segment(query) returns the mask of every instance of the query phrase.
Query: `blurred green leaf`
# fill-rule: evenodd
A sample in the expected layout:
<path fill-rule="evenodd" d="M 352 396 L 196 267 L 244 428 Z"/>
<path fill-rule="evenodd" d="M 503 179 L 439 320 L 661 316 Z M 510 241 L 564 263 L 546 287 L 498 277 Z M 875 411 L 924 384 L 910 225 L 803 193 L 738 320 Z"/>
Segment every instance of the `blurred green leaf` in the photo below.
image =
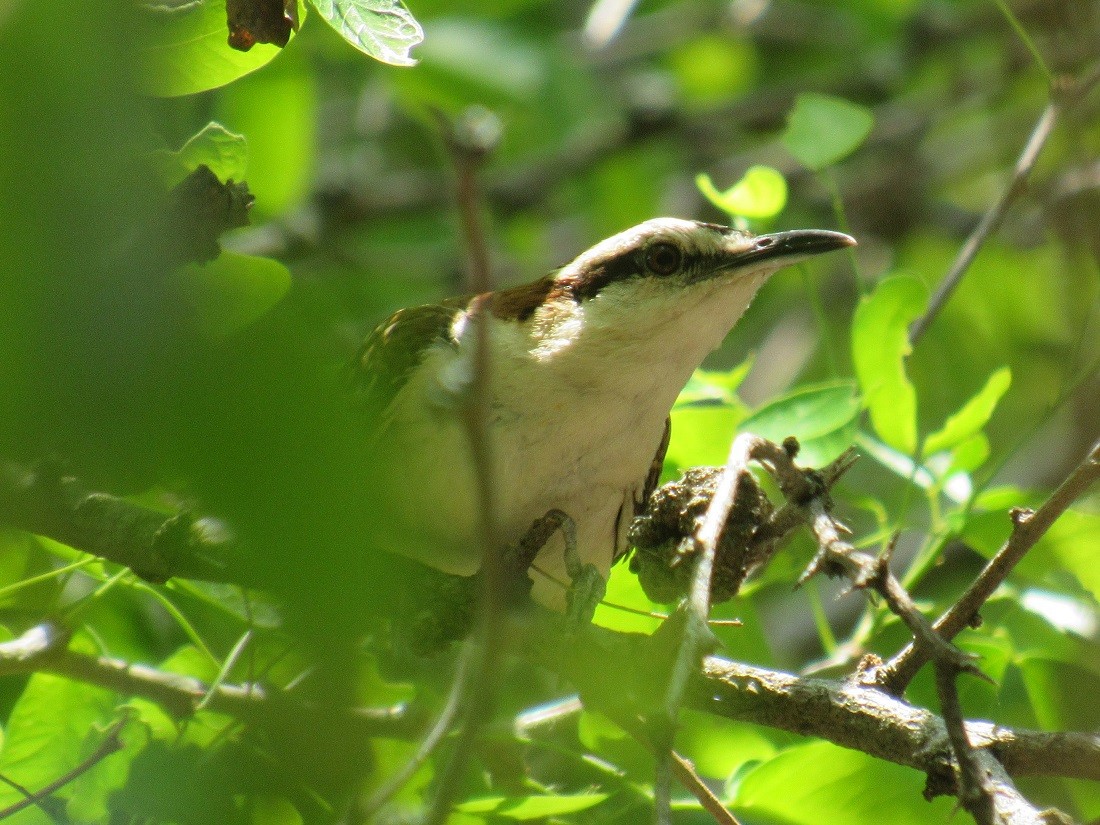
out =
<path fill-rule="evenodd" d="M 725 779 L 747 762 L 772 758 L 779 749 L 766 730 L 754 725 L 714 717 L 686 709 L 681 712 L 678 722 L 675 744 L 676 750 L 690 760 L 701 775 L 717 779 Z"/>
<path fill-rule="evenodd" d="M 250 810 L 250 820 L 253 825 L 301 825 L 304 821 L 302 815 L 292 803 L 284 797 L 264 794 L 252 797 L 249 802 Z"/>
<path fill-rule="evenodd" d="M 695 371 L 677 398 L 676 406 L 687 406 L 706 401 L 715 401 L 727 404 L 739 404 L 736 391 L 752 369 L 754 362 L 754 356 L 750 355 L 742 363 L 727 371 L 709 370 L 700 368 Z"/>
<path fill-rule="evenodd" d="M 1096 598 L 1100 600 L 1100 513 L 1077 509 L 1069 509 L 1056 521 L 1024 559 L 1020 566 L 1021 572 L 1036 575 L 1039 571 L 1055 567 L 1069 571 Z"/>
<path fill-rule="evenodd" d="M 179 271 L 178 287 L 182 298 L 195 311 L 200 328 L 211 338 L 224 337 L 245 328 L 262 316 L 286 294 L 291 285 L 291 274 L 284 264 L 274 260 L 224 251 L 215 260 L 203 265 L 190 265 Z"/>
<path fill-rule="evenodd" d="M 948 473 L 961 472 L 971 473 L 980 467 L 988 460 L 991 449 L 989 440 L 984 433 L 979 432 L 955 446 L 952 451 Z"/>
<path fill-rule="evenodd" d="M 478 814 L 491 814 L 497 817 L 523 821 L 559 816 L 586 810 L 599 804 L 608 798 L 608 793 L 589 793 L 585 794 L 540 795 L 516 797 L 494 796 L 469 800 L 456 806 L 457 810 L 463 813 Z"/>
<path fill-rule="evenodd" d="M 417 61 L 409 56 L 409 51 L 425 39 L 420 25 L 400 0 L 312 0 L 313 4 L 321 15 L 347 42 L 367 55 L 385 63 L 400 66 L 413 66 Z"/>
<path fill-rule="evenodd" d="M 695 466 L 713 466 L 725 464 L 730 445 L 739 424 L 748 415 L 748 410 L 742 405 L 699 404 L 674 408 L 670 416 L 672 423 L 672 433 L 665 463 L 681 470 Z"/>
<path fill-rule="evenodd" d="M 854 384 L 847 380 L 799 388 L 764 405 L 741 422 L 738 429 L 778 442 L 790 436 L 798 437 L 801 446 L 800 463 L 811 466 L 820 466 L 833 460 L 854 443 L 858 418 L 862 405 Z"/>
<path fill-rule="evenodd" d="M 1039 654 L 1023 656 L 1017 663 L 1022 674 L 1032 706 L 1043 729 L 1048 730 L 1068 730 L 1091 731 L 1100 727 L 1100 703 L 1082 698 L 1100 696 L 1100 674 L 1079 664 L 1046 657 Z"/>
<path fill-rule="evenodd" d="M 218 93 L 215 111 L 218 120 L 234 131 L 247 135 L 249 189 L 256 199 L 251 212 L 253 223 L 267 216 L 280 215 L 307 199 L 316 164 L 316 140 L 317 96 L 316 79 L 309 63 L 300 51 L 295 50 L 264 71 L 241 79 Z"/>
<path fill-rule="evenodd" d="M 144 64 L 140 77 L 143 91 L 157 96 L 176 96 L 193 94 L 225 85 L 265 65 L 280 53 L 280 47 L 269 44 L 258 44 L 245 53 L 229 47 L 225 0 L 193 0 L 175 5 L 139 5 L 142 52 Z"/>
<path fill-rule="evenodd" d="M 782 137 L 783 142 L 793 155 L 810 170 L 819 171 L 847 157 L 861 145 L 874 126 L 874 118 L 869 109 L 840 98 L 813 93 L 803 93 L 798 96 Z"/>
<path fill-rule="evenodd" d="M 118 733 L 122 748 L 98 762 L 94 768 L 79 775 L 65 790 L 69 798 L 65 812 L 74 823 L 88 823 L 92 825 L 109 821 L 111 812 L 109 805 L 112 795 L 125 786 L 129 775 L 131 762 L 144 748 L 148 739 L 142 727 L 128 720 L 126 724 Z M 85 745 L 85 756 L 90 755 L 91 750 L 98 746 L 98 742 L 87 741 Z"/>
<path fill-rule="evenodd" d="M 708 33 L 690 40 L 671 52 L 666 60 L 689 104 L 712 104 L 733 98 L 751 88 L 758 76 L 760 62 L 755 44 L 749 39 L 738 39 L 732 32 L 725 31 L 719 33 Z"/>
<path fill-rule="evenodd" d="M 718 191 L 708 175 L 701 173 L 696 177 L 696 185 L 705 197 L 715 206 L 731 215 L 752 219 L 763 219 L 775 217 L 784 209 L 787 199 L 787 184 L 782 174 L 772 167 L 757 165 L 749 168 L 738 182 L 723 192 Z"/>
<path fill-rule="evenodd" d="M 649 600 L 643 592 L 638 579 L 629 569 L 628 563 L 621 563 L 612 567 L 607 583 L 607 588 L 603 602 L 597 608 L 592 623 L 615 631 L 634 633 L 652 633 L 660 626 L 663 620 L 654 615 L 642 615 L 646 613 L 664 614 L 667 608 Z M 622 610 L 617 607 L 625 607 L 629 610 Z"/>
<path fill-rule="evenodd" d="M 992 416 L 999 401 L 1011 384 L 1011 370 L 1005 367 L 998 370 L 991 375 L 983 388 L 968 401 L 964 405 L 958 412 L 948 418 L 943 427 L 926 438 L 924 448 L 926 455 L 953 448 L 980 432 Z"/>
<path fill-rule="evenodd" d="M 818 825 L 823 811 L 828 811 L 830 825 L 865 825 L 869 822 L 888 822 L 892 825 L 926 825 L 930 822 L 949 821 L 954 801 L 942 796 L 929 803 L 922 796 L 924 777 L 918 772 L 825 742 L 816 742 L 789 748 L 750 771 L 741 779 L 731 803 L 738 815 L 754 821 L 774 821 L 792 825 Z M 797 783 L 790 782 L 793 776 L 800 777 Z"/>
<path fill-rule="evenodd" d="M 248 161 L 248 144 L 244 135 L 231 132 L 219 123 L 212 121 L 190 139 L 177 151 L 158 151 L 153 154 L 153 161 L 168 188 L 175 186 L 200 165 L 206 165 L 223 184 L 232 181 L 239 182 L 244 179 Z"/>
<path fill-rule="evenodd" d="M 76 767 L 103 739 L 103 727 L 108 722 L 115 703 L 114 695 L 102 689 L 53 675 L 38 673 L 31 677 L 11 712 L 6 726 L 4 746 L 0 756 L 0 774 L 32 791 L 37 791 Z M 53 822 L 38 807 L 32 806 L 10 820 L 18 825 Z M 23 799 L 23 794 L 8 784 L 0 784 L 0 809 Z M 63 798 L 70 798 L 72 790 L 63 788 L 59 793 Z M 109 764 L 104 770 L 113 770 Z"/>
<path fill-rule="evenodd" d="M 872 294 L 861 299 L 853 320 L 852 349 L 854 367 L 875 431 L 886 444 L 908 455 L 914 455 L 917 446 L 916 393 L 906 374 L 905 359 L 911 351 L 908 339 L 908 324 L 920 315 L 927 303 L 927 291 L 919 280 L 906 276 L 897 276 L 883 280 Z"/>

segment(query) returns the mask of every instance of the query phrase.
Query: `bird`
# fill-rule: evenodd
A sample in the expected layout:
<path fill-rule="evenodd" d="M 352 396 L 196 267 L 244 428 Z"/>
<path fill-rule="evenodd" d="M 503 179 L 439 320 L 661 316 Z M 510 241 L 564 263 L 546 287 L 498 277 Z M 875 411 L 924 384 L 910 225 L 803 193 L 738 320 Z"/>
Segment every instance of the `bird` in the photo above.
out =
<path fill-rule="evenodd" d="M 656 486 L 669 437 L 671 409 L 689 378 L 736 324 L 763 283 L 780 268 L 857 243 L 849 235 L 830 230 L 800 229 L 758 235 L 714 223 L 664 217 L 645 221 L 597 243 L 570 262 L 533 282 L 470 298 L 450 298 L 436 304 L 397 310 L 368 337 L 355 360 L 359 387 L 370 415 L 374 480 L 378 487 L 380 538 L 383 547 L 452 575 L 473 576 L 482 564 L 476 471 L 462 406 L 477 367 L 476 316 L 489 324 L 484 403 L 498 535 L 503 543 L 519 542 L 537 519 L 555 509 L 574 522 L 578 558 L 606 578 L 613 562 L 626 554 L 629 526 Z M 559 532 L 543 545 L 533 564 L 531 596 L 542 605 L 564 610 L 568 580 L 564 538 Z"/>

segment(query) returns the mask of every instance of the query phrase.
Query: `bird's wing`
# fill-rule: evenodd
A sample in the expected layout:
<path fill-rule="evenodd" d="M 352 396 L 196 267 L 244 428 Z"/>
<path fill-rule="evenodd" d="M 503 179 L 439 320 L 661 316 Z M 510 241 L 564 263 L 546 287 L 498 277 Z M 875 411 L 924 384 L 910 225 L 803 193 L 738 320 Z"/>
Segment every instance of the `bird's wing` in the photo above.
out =
<path fill-rule="evenodd" d="M 644 513 L 649 504 L 651 496 L 658 486 L 671 436 L 671 416 L 666 419 L 663 435 L 650 466 L 643 488 L 641 498 L 635 500 L 633 517 L 636 517 Z M 630 547 L 626 546 L 617 550 L 613 560 L 613 564 L 626 557 Z"/>
<path fill-rule="evenodd" d="M 641 501 L 637 504 L 635 515 L 638 515 L 645 510 L 653 493 L 657 489 L 671 437 L 671 419 L 669 415 L 666 420 L 662 439 L 651 464 L 644 488 Z"/>
<path fill-rule="evenodd" d="M 437 304 L 401 309 L 382 322 L 365 340 L 352 365 L 355 383 L 365 402 L 368 414 L 381 425 L 384 412 L 421 362 L 433 344 L 455 345 L 451 332 L 456 313 L 467 304 L 466 298 L 445 299 Z"/>

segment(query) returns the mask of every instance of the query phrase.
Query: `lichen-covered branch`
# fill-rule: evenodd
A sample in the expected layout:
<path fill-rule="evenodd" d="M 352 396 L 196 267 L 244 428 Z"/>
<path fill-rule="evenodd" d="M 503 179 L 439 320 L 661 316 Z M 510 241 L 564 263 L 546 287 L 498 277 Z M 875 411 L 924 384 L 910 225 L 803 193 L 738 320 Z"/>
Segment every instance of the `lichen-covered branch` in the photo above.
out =
<path fill-rule="evenodd" d="M 950 770 L 951 756 L 943 719 L 932 712 L 912 705 L 877 688 L 851 681 L 804 677 L 737 663 L 718 657 L 709 657 L 686 697 L 687 705 L 700 711 L 825 740 L 953 782 Z M 1010 776 L 1048 776 L 1100 780 L 1100 734 L 1073 732 L 1056 733 L 1004 728 L 989 722 L 966 721 L 966 731 L 974 748 L 996 757 Z"/>
<path fill-rule="evenodd" d="M 11 464 L 0 467 L 0 524 L 51 538 L 72 547 L 128 567 L 142 578 L 159 584 L 174 576 L 213 581 L 230 581 L 247 586 L 254 583 L 241 580 L 241 571 L 227 569 L 230 543 L 223 528 L 208 520 L 193 520 L 185 514 L 168 514 L 104 493 L 87 490 L 80 481 L 48 467 L 30 469 Z"/>

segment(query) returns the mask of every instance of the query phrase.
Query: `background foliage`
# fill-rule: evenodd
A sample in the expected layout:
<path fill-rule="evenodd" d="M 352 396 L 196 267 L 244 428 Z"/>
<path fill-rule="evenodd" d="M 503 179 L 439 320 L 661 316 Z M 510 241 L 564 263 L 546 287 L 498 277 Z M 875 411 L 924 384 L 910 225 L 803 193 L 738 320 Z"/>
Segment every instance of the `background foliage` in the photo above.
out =
<path fill-rule="evenodd" d="M 1100 402 L 1100 94 L 1065 107 L 1028 183 L 924 337 L 911 349 L 906 336 L 972 228 L 997 199 L 1052 90 L 1096 70 L 1100 4 L 1087 0 L 734 0 L 643 0 L 613 37 L 590 21 L 588 2 L 412 2 L 425 37 L 404 69 L 370 60 L 323 21 L 339 4 L 299 5 L 302 26 L 286 47 L 227 48 L 223 3 L 164 5 L 0 2 L 0 454 L 163 511 L 214 517 L 237 540 L 224 577 L 249 589 L 178 578 L 161 585 L 50 539 L 13 529 L 0 534 L 0 622 L 8 639 L 49 618 L 73 631 L 70 647 L 217 683 L 262 680 L 305 700 L 377 706 L 413 699 L 430 715 L 439 709 L 455 666 L 450 651 L 425 659 L 363 640 L 369 617 L 394 600 L 393 573 L 370 542 L 370 491 L 382 484 L 365 457 L 364 423 L 337 388 L 361 338 L 391 310 L 463 291 L 464 260 L 435 110 L 500 133 L 482 174 L 494 273 L 501 285 L 535 278 L 606 235 L 658 214 L 742 222 L 753 228 L 839 227 L 860 239 L 855 254 L 778 274 L 679 403 L 666 471 L 722 462 L 737 427 L 777 439 L 798 435 L 808 464 L 829 461 L 854 442 L 865 456 L 838 489 L 842 516 L 871 548 L 901 531 L 896 567 L 929 615 L 939 615 L 1009 533 L 1008 507 L 1037 504 L 1097 440 Z M 39 671 L 0 679 L 0 775 L 33 792 L 80 766 L 112 730 L 120 747 L 12 822 L 289 822 L 338 820 L 411 756 L 410 742 L 343 735 L 301 719 L 265 728 L 206 708 L 180 719 L 155 702 Z M 966 715 L 1032 728 L 1094 730 L 1100 725 L 1098 622 L 1100 517 L 1095 494 L 1065 515 L 985 609 L 986 625 L 960 637 L 995 682 L 963 681 Z M 502 676 L 503 694 L 451 821 L 638 822 L 650 816 L 653 758 L 606 718 L 587 709 L 563 731 L 533 743 L 507 724 L 514 714 L 571 691 L 561 680 L 513 661 Z M 919 773 L 823 742 L 689 712 L 676 743 L 745 822 L 940 822 L 950 817 L 951 800 L 923 801 Z M 791 590 L 812 549 L 796 541 L 743 595 L 718 611 L 745 624 L 717 631 L 732 658 L 765 666 L 847 673 L 862 651 L 891 655 L 908 637 L 891 614 L 825 584 Z M 200 164 L 255 194 L 250 226 L 228 233 L 203 263 L 167 192 Z M 1100 817 L 1096 785 L 1047 778 L 1020 783 L 1031 799 L 1085 820 Z M 393 822 L 422 806 L 442 761 L 428 761 L 393 801 Z M 658 621 L 602 606 L 596 621 L 617 630 L 652 630 Z M 622 567 L 612 578 L 609 601 L 653 609 Z M 402 19 L 380 48 L 398 63 L 417 26 Z M 927 673 L 908 690 L 910 702 L 937 707 Z M 707 821 L 692 798 L 676 803 L 677 822 Z M 25 796 L 5 783 L 0 808 Z"/>

